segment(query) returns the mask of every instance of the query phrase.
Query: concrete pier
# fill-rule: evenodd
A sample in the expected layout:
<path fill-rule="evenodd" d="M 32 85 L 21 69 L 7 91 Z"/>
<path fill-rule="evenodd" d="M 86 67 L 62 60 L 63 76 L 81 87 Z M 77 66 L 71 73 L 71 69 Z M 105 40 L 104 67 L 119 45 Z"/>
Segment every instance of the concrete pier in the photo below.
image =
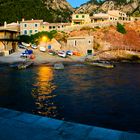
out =
<path fill-rule="evenodd" d="M 140 140 L 140 134 L 131 133 L 119 131 L 108 129 L 91 126 L 73 123 L 57 120 L 45 117 L 38 116 L 21 112 L 2 108 L 0 108 L 0 140 Z"/>

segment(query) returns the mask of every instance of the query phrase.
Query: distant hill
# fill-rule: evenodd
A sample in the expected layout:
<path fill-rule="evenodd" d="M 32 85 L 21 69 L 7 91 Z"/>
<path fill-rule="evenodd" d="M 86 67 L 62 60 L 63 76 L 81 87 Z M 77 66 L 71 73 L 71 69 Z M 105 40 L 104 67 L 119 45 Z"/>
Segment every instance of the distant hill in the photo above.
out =
<path fill-rule="evenodd" d="M 61 21 L 66 22 L 68 21 L 73 9 L 69 3 L 65 0 L 0 0 L 0 23 L 2 23 L 5 21 L 10 22 L 19 21 L 23 18 L 28 19 L 43 19 L 44 21 L 53 22 L 57 22 Z"/>
<path fill-rule="evenodd" d="M 130 15 L 139 16 L 140 16 L 140 0 L 103 0 L 105 1 L 101 0 L 103 1 L 99 0 L 101 1 L 93 0 L 88 1 L 87 3 L 83 4 L 78 8 L 77 8 L 75 12 L 78 13 L 92 13 L 90 14 L 101 12 L 105 12 L 109 10 L 115 9 L 116 10 L 120 10 L 125 12 Z"/>

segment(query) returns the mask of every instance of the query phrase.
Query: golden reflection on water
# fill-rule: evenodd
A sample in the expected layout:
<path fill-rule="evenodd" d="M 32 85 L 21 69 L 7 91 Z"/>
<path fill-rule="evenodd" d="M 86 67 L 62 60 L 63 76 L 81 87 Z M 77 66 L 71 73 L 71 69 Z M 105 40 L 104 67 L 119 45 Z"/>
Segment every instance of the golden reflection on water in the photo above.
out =
<path fill-rule="evenodd" d="M 53 73 L 53 69 L 50 67 L 44 66 L 40 66 L 42 67 L 39 67 L 36 79 L 36 83 L 33 85 L 34 87 L 32 90 L 32 94 L 35 100 L 36 108 L 35 114 L 36 113 L 40 114 L 42 115 L 51 117 L 55 117 L 57 113 L 56 110 L 57 108 L 54 103 L 54 97 L 57 95 L 52 94 L 53 90 L 55 90 L 56 86 L 54 85 L 52 81 L 54 76 Z"/>

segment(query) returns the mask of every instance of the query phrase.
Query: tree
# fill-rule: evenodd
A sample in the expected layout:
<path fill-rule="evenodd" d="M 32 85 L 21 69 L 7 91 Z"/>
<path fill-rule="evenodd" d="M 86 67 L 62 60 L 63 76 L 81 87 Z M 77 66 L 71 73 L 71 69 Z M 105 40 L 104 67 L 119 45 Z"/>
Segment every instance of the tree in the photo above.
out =
<path fill-rule="evenodd" d="M 117 23 L 117 31 L 123 34 L 124 34 L 126 33 L 126 29 L 125 29 L 124 25 L 123 25 L 119 23 Z"/>
<path fill-rule="evenodd" d="M 19 37 L 18 35 L 19 42 L 21 42 L 30 43 L 31 41 L 31 40 L 30 36 L 26 35 L 20 35 Z"/>

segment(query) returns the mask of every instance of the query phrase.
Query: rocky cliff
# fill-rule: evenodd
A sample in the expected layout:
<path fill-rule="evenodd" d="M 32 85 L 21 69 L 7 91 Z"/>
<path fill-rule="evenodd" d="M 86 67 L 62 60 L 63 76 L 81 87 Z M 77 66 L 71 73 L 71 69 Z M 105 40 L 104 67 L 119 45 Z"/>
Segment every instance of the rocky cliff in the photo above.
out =
<path fill-rule="evenodd" d="M 90 0 L 90 1 L 82 5 L 77 9 L 76 10 L 75 12 L 78 13 L 91 13 L 91 14 L 95 12 L 95 13 L 98 12 L 105 12 L 109 10 L 115 9 L 116 10 L 120 10 L 126 12 L 126 13 L 131 15 L 132 13 L 135 16 L 139 16 L 140 14 L 140 0 L 121 0 L 123 1 L 117 0 L 107 0 L 103 2 L 98 3 L 92 0 Z"/>
<path fill-rule="evenodd" d="M 46 8 L 50 9 L 63 11 L 64 10 L 68 10 L 73 11 L 74 10 L 69 3 L 65 0 L 43 0 L 44 5 L 45 3 Z"/>

